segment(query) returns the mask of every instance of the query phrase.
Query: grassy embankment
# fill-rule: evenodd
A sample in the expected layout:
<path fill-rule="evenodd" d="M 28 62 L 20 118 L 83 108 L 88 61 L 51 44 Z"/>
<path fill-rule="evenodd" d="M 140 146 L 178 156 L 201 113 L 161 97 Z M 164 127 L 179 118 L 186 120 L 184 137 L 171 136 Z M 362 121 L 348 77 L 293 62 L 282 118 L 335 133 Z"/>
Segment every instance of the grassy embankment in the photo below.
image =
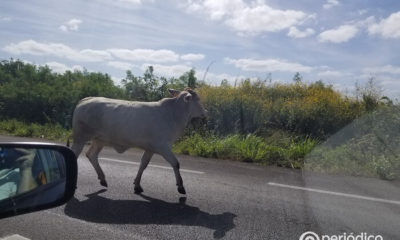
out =
<path fill-rule="evenodd" d="M 394 109 L 399 109 L 389 102 L 382 101 L 370 92 L 363 91 L 358 99 L 345 96 L 320 82 L 312 84 L 297 83 L 291 84 L 267 84 L 260 82 L 252 83 L 245 81 L 235 87 L 224 84 L 213 86 L 203 85 L 197 90 L 210 115 L 207 124 L 193 130 L 192 126 L 173 148 L 175 152 L 197 156 L 219 158 L 296 168 L 306 168 L 314 171 L 377 177 L 385 179 L 397 179 L 400 159 L 395 143 L 400 143 L 400 138 L 394 128 L 400 130 L 400 117 Z M 0 124 L 0 134 L 8 134 L 17 136 L 45 138 L 51 140 L 65 141 L 71 132 L 56 124 L 46 124 L 42 125 L 14 120 L 2 120 Z M 352 127 L 345 127 L 353 122 Z M 361 120 L 366 116 L 367 120 Z"/>

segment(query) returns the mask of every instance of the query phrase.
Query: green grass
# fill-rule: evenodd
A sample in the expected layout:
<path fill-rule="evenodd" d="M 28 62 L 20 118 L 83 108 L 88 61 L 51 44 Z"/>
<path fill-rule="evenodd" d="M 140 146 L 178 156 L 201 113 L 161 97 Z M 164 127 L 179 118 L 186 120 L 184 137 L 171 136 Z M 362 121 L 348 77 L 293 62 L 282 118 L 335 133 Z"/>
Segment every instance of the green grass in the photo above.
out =
<path fill-rule="evenodd" d="M 327 142 L 320 144 L 317 140 L 306 137 L 295 136 L 279 131 L 272 132 L 272 134 L 264 138 L 251 134 L 244 136 L 237 134 L 221 137 L 211 134 L 202 134 L 195 133 L 185 136 L 176 142 L 173 147 L 173 152 L 209 158 L 229 159 L 238 161 L 258 163 L 264 165 L 272 165 L 300 169 L 307 169 L 315 172 L 344 175 L 372 177 L 388 180 L 398 179 L 400 176 L 400 151 L 398 147 L 400 143 L 400 135 L 396 132 L 392 134 L 397 136 L 391 136 L 383 135 L 388 138 L 382 140 L 381 134 L 362 134 L 361 136 L 353 137 L 358 133 L 360 125 L 351 126 L 356 130 L 350 139 L 345 139 L 341 136 L 335 135 Z M 343 131 L 350 131 L 348 128 Z"/>
<path fill-rule="evenodd" d="M 302 168 L 306 154 L 310 152 L 317 143 L 317 141 L 307 138 L 299 138 L 289 137 L 285 139 L 281 139 L 277 144 L 269 144 L 276 136 L 272 136 L 264 138 L 251 134 L 244 136 L 237 134 L 231 135 L 224 137 L 218 137 L 212 134 L 206 134 L 203 136 L 197 133 L 182 138 L 174 144 L 173 149 L 175 152 L 195 156 L 228 159 L 246 162 L 254 162 L 266 165 L 275 165 L 294 168 Z"/>
<path fill-rule="evenodd" d="M 13 119 L 9 120 L 0 121 L 0 134 L 16 136 L 23 137 L 42 138 L 50 140 L 61 141 L 65 141 L 71 133 L 71 131 L 65 129 L 61 126 L 57 124 L 48 124 L 42 125 L 34 123 L 26 123 Z"/>

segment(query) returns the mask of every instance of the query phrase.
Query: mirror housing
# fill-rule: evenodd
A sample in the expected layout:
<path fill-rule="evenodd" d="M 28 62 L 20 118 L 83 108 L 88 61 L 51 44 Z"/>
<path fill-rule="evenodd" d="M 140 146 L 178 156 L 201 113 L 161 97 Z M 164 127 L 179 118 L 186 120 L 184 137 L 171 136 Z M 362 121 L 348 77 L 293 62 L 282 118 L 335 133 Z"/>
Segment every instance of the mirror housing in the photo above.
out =
<path fill-rule="evenodd" d="M 0 143 L 0 218 L 8 217 L 51 208 L 64 204 L 74 195 L 77 181 L 77 158 L 71 149 L 61 145 L 48 143 L 19 143 Z"/>

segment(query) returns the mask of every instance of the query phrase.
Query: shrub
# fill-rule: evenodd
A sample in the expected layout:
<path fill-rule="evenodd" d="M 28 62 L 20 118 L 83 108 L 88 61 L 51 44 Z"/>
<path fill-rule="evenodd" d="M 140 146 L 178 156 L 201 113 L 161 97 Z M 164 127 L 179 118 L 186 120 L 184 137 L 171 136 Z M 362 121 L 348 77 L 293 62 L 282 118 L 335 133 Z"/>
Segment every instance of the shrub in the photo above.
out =
<path fill-rule="evenodd" d="M 246 80 L 236 87 L 225 85 L 218 87 L 208 86 L 204 86 L 198 90 L 202 100 L 209 113 L 209 129 L 219 134 L 226 135 L 237 133 L 245 135 L 249 134 L 255 134 L 260 135 L 272 128 L 311 136 L 315 138 L 324 139 L 333 134 L 361 115 L 364 111 L 363 103 L 349 97 L 345 97 L 328 86 L 321 84 L 305 84 L 301 83 L 289 84 L 276 84 L 268 85 L 258 82 L 252 83 Z"/>

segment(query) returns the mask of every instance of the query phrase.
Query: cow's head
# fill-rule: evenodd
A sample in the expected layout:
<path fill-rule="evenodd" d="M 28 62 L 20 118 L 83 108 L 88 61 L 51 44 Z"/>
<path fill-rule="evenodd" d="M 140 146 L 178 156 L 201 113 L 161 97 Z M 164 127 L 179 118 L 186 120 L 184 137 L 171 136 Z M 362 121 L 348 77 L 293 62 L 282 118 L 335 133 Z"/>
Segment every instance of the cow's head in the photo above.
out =
<path fill-rule="evenodd" d="M 200 99 L 197 93 L 191 89 L 187 88 L 183 91 L 178 91 L 173 89 L 169 89 L 170 94 L 179 101 L 186 105 L 186 106 L 189 111 L 190 118 L 203 118 L 207 117 L 207 111 L 202 105 L 200 101 Z"/>

